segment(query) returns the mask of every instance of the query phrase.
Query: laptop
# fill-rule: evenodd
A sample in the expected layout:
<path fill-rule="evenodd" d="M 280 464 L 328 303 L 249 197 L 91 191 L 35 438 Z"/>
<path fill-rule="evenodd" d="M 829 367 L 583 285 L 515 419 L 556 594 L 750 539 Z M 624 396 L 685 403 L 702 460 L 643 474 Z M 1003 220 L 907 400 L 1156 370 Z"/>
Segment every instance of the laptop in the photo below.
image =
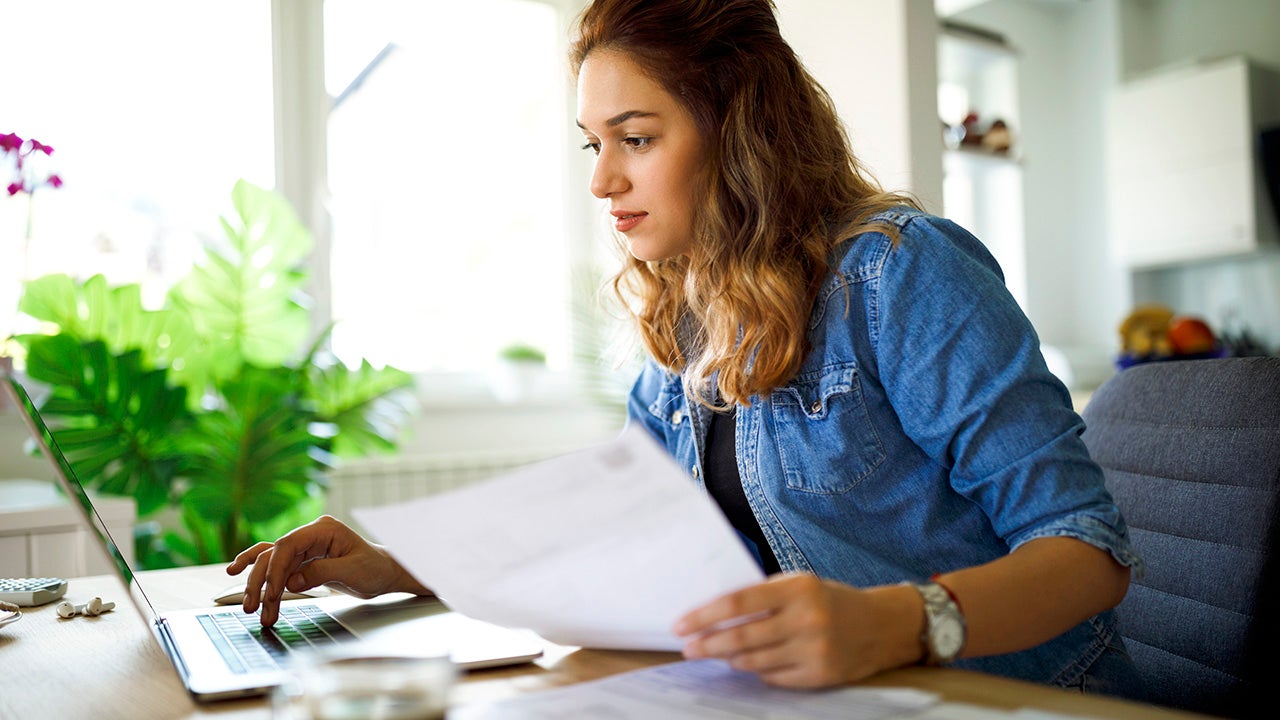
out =
<path fill-rule="evenodd" d="M 359 642 L 360 651 L 372 654 L 448 655 L 461 670 L 528 663 L 542 655 L 545 641 L 531 631 L 499 627 L 452 612 L 435 598 L 388 598 L 366 602 L 344 595 L 282 602 L 280 621 L 268 631 L 262 631 L 257 614 L 246 614 L 236 605 L 157 612 L 145 592 L 141 582 L 112 539 L 88 495 L 24 387 L 8 373 L 0 369 L 0 384 L 19 410 L 34 439 L 54 467 L 55 476 L 80 513 L 89 537 L 98 543 L 129 593 L 132 601 L 190 693 L 199 702 L 265 694 L 285 680 L 288 656 L 322 644 Z"/>

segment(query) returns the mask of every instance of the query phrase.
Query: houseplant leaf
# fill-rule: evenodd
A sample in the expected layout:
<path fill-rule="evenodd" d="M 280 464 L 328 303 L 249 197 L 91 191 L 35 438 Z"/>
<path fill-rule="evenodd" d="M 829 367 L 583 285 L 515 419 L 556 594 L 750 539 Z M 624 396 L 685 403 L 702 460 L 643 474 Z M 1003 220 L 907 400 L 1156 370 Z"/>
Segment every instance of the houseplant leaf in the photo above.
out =
<path fill-rule="evenodd" d="M 352 457 L 374 452 L 395 449 L 398 433 L 410 410 L 408 393 L 397 392 L 410 387 L 413 381 L 411 374 L 392 367 L 375 368 L 366 359 L 358 369 L 352 370 L 339 363 L 323 368 L 314 366 L 310 374 L 309 396 L 320 419 L 335 425 L 337 433 L 331 451 L 339 457 Z"/>
<path fill-rule="evenodd" d="M 306 276 L 297 269 L 311 248 L 311 238 L 285 200 L 279 195 L 240 180 L 233 190 L 235 222 L 222 218 L 226 243 L 221 245 L 206 244 L 206 261 L 197 265 L 170 293 L 171 305 L 184 309 L 192 319 L 196 333 L 220 360 L 212 369 L 214 378 L 226 378 L 243 362 L 267 368 L 296 359 L 297 350 L 304 342 L 310 326 L 302 289 Z"/>
<path fill-rule="evenodd" d="M 118 355 L 110 353 L 102 341 L 79 342 L 67 334 L 31 337 L 28 341 L 28 375 L 50 386 L 50 394 L 42 403 L 42 411 L 62 421 L 52 432 L 80 480 L 106 493 L 134 496 L 141 516 L 161 508 L 168 501 L 173 473 L 182 461 L 174 436 L 188 422 L 185 389 L 168 386 L 164 369 L 143 369 L 140 353 L 135 350 Z"/>
<path fill-rule="evenodd" d="M 252 541 L 247 525 L 269 520 L 304 500 L 321 481 L 313 448 L 323 441 L 310 431 L 311 414 L 298 403 L 298 372 L 289 367 L 261 368 L 245 365 L 238 376 L 223 382 L 219 411 L 201 415 L 183 447 L 190 461 L 187 477 L 191 487 L 182 495 L 182 505 L 205 520 L 222 526 L 221 560 Z"/>

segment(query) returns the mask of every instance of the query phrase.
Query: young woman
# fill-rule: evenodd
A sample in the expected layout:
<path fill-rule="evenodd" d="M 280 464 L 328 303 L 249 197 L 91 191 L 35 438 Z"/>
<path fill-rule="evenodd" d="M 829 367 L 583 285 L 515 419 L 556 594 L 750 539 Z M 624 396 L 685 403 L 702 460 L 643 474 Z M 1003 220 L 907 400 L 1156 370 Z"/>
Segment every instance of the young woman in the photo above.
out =
<path fill-rule="evenodd" d="M 818 687 L 858 681 L 884 669 L 921 662 L 944 663 L 1079 689 L 1109 691 L 1137 681 L 1109 611 L 1126 593 L 1131 568 L 1139 566 L 1121 517 L 1079 437 L 1082 425 L 1063 386 L 1045 367 L 1034 331 L 1004 286 L 998 266 L 979 242 L 955 224 L 923 213 L 906 197 L 881 191 L 856 162 L 831 102 L 781 37 L 771 0 L 596 0 L 581 16 L 570 59 L 578 80 L 578 124 L 597 159 L 589 190 L 607 203 L 628 257 L 613 286 L 631 309 L 651 358 L 629 397 L 630 420 L 647 428 L 716 500 L 770 573 L 769 580 L 691 610 L 676 626 L 690 658 L 717 657 L 781 686 Z M 393 590 L 428 592 L 380 548 L 328 517 L 238 555 L 227 570 L 235 574 L 253 564 L 244 608 L 273 623 L 281 591 L 329 583 L 363 597 Z"/>

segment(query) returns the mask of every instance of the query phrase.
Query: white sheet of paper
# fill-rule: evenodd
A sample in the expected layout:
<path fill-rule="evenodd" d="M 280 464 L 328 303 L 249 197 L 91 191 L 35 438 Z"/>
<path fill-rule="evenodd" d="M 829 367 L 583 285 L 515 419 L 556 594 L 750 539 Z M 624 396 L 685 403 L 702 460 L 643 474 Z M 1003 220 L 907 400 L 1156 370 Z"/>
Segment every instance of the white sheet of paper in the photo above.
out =
<path fill-rule="evenodd" d="M 620 720 L 707 720 L 718 718 L 848 720 L 880 720 L 888 718 L 915 718 L 919 712 L 937 703 L 937 695 L 910 688 L 847 687 L 821 691 L 791 690 L 767 686 L 754 674 L 731 670 L 727 664 L 715 659 L 673 663 L 624 673 L 597 680 L 478 705 L 467 705 L 449 710 L 450 720 L 532 720 L 586 717 Z"/>
<path fill-rule="evenodd" d="M 450 607 L 473 618 L 511 627 L 529 628 L 554 643 L 587 647 L 678 651 L 683 645 L 670 629 L 681 615 L 723 594 L 762 581 L 764 574 L 718 507 L 643 429 L 630 425 L 615 441 L 545 461 L 451 492 L 384 507 L 357 509 L 352 513 L 374 539 L 383 544 L 419 581 L 436 591 Z"/>

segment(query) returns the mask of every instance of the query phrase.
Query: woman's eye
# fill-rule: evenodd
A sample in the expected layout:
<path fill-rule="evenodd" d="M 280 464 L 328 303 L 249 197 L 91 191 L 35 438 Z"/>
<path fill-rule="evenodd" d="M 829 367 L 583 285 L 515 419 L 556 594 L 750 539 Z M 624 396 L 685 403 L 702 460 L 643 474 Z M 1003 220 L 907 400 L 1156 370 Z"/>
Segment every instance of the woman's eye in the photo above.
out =
<path fill-rule="evenodd" d="M 600 142 L 589 142 L 584 144 L 581 149 L 586 150 L 590 150 L 594 154 L 598 156 L 600 152 Z"/>
<path fill-rule="evenodd" d="M 648 146 L 653 138 L 647 137 L 627 137 L 622 141 L 634 149 L 642 149 Z"/>

